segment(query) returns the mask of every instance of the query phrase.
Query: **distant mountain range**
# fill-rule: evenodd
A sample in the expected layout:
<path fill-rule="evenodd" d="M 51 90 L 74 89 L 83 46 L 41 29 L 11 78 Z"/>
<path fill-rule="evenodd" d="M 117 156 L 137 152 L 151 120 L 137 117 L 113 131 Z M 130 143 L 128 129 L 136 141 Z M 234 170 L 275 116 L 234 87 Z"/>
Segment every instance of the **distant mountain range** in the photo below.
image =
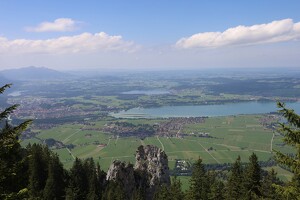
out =
<path fill-rule="evenodd" d="M 37 67 L 29 66 L 31 67 L 27 67 L 16 69 L 12 69 L 0 71 L 0 77 L 2 77 L 9 80 L 50 80 L 57 79 L 68 78 L 72 77 L 72 75 L 47 68 L 43 67 Z"/>

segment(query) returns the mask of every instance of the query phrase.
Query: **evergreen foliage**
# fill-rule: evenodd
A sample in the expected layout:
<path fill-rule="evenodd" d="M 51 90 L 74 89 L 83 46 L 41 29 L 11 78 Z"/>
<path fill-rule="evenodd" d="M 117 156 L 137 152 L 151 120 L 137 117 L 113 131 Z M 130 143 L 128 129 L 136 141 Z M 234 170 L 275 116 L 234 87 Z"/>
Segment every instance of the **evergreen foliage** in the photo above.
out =
<path fill-rule="evenodd" d="M 244 186 L 246 199 L 255 199 L 261 197 L 261 168 L 258 163 L 258 159 L 256 155 L 257 154 L 252 153 L 252 154 L 249 158 L 249 163 L 246 167 L 244 177 L 245 177 Z"/>
<path fill-rule="evenodd" d="M 154 199 L 159 200 L 180 200 L 184 199 L 184 194 L 182 190 L 181 185 L 180 178 L 179 180 L 176 176 L 172 178 L 172 183 L 170 187 L 165 186 L 167 185 L 162 185 L 160 189 L 158 190 L 154 196 Z"/>
<path fill-rule="evenodd" d="M 50 152 L 48 148 L 37 144 L 33 144 L 29 150 L 28 148 L 29 156 L 29 185 L 28 187 L 31 200 L 32 199 L 41 199 L 42 197 L 43 191 L 45 187 L 48 173 L 48 163 L 50 160 Z"/>
<path fill-rule="evenodd" d="M 1 193 L 0 195 L 0 199 L 18 199 L 26 196 L 27 191 L 24 185 L 20 183 L 19 177 L 23 176 L 23 170 L 24 158 L 22 154 L 22 149 L 19 142 L 19 134 L 31 123 L 30 119 L 16 126 L 10 125 L 7 120 L 8 116 L 14 112 L 18 105 L 13 105 L 0 112 L 0 125 L 2 126 L 0 129 L 0 189 Z M 7 88 L 11 87 L 11 83 L 0 87 L 0 94 L 2 94 Z"/>
<path fill-rule="evenodd" d="M 193 166 L 193 170 L 192 175 L 190 181 L 190 186 L 189 190 L 187 194 L 187 199 L 194 200 L 204 200 L 208 199 L 209 187 L 208 182 L 208 178 L 206 172 L 202 163 L 202 159 L 200 157 Z"/>
<path fill-rule="evenodd" d="M 229 175 L 227 184 L 226 185 L 226 199 L 230 199 L 235 200 L 239 199 L 243 194 L 244 190 L 243 185 L 243 169 L 241 163 L 241 159 L 239 155 L 237 159 L 235 162 L 232 166 L 231 170 L 231 174 Z"/>
<path fill-rule="evenodd" d="M 126 199 L 126 195 L 123 188 L 122 188 L 121 184 L 113 181 L 110 181 L 107 186 L 103 195 L 102 200 L 122 200 Z"/>
<path fill-rule="evenodd" d="M 64 199 L 65 195 L 65 189 L 64 191 L 65 185 L 65 179 L 64 181 L 65 173 L 63 167 L 59 160 L 59 158 L 57 155 L 53 155 L 53 157 L 49 162 L 48 171 L 48 175 L 45 187 L 43 191 L 43 199 L 46 200 L 54 200 L 52 199 L 60 200 Z"/>
<path fill-rule="evenodd" d="M 209 172 L 211 173 L 208 173 L 209 186 L 209 190 L 208 199 L 211 200 L 223 200 L 224 198 L 224 183 L 220 180 L 217 178 L 217 174 L 213 171 Z"/>
<path fill-rule="evenodd" d="M 278 200 L 283 198 L 276 194 L 276 191 L 274 185 L 280 185 L 282 184 L 280 180 L 276 177 L 277 173 L 275 172 L 273 168 L 272 168 L 270 172 L 269 170 L 267 174 L 264 178 L 263 176 L 262 185 L 262 194 L 264 198 L 264 199 L 271 200 Z"/>
<path fill-rule="evenodd" d="M 182 190 L 182 185 L 180 179 L 179 180 L 176 176 L 172 178 L 172 180 L 170 188 L 170 195 L 171 199 L 176 200 L 182 200 L 184 198 L 184 194 Z"/>
<path fill-rule="evenodd" d="M 66 199 L 71 200 L 79 200 L 86 199 L 86 197 L 88 193 L 88 181 L 87 170 L 86 172 L 83 166 L 82 160 L 76 158 L 72 167 L 70 170 L 70 172 L 69 177 L 70 175 L 69 185 L 67 189 L 67 194 Z"/>
<path fill-rule="evenodd" d="M 288 155 L 275 150 L 276 154 L 277 161 L 287 167 L 292 171 L 294 175 L 292 181 L 288 183 L 285 187 L 280 186 L 276 185 L 276 189 L 278 193 L 283 195 L 284 198 L 289 199 L 300 199 L 300 116 L 294 112 L 294 110 L 286 108 L 284 103 L 277 102 L 277 106 L 280 108 L 279 112 L 287 119 L 287 123 L 280 123 L 280 127 L 279 131 L 284 134 L 284 142 L 289 145 L 294 147 L 296 152 L 294 156 Z"/>

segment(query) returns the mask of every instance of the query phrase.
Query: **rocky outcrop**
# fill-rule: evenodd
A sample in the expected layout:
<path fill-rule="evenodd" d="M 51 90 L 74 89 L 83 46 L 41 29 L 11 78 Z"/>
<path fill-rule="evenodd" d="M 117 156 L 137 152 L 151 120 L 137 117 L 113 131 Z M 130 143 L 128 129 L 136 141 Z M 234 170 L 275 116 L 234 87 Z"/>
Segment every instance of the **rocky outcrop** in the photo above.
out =
<path fill-rule="evenodd" d="M 123 189 L 125 193 L 128 198 L 129 199 L 131 195 L 134 191 L 135 187 L 135 182 L 133 165 L 131 164 L 127 164 L 124 162 L 120 162 L 122 161 L 115 160 L 111 165 L 107 173 L 106 179 L 110 181 L 114 181 L 121 184 L 121 186 Z"/>
<path fill-rule="evenodd" d="M 164 184 L 169 185 L 170 185 L 170 177 L 169 173 L 168 160 L 167 156 L 164 151 L 157 147 L 152 145 L 148 145 L 146 146 L 142 146 L 138 147 L 138 149 L 136 153 L 136 157 L 135 170 L 143 171 L 144 172 L 150 175 L 149 177 L 149 181 L 150 187 Z"/>
<path fill-rule="evenodd" d="M 155 192 L 161 185 L 170 185 L 170 177 L 169 173 L 168 160 L 167 156 L 164 151 L 155 146 L 151 145 L 137 147 L 139 148 L 136 153 L 136 162 L 134 167 L 130 164 L 126 164 L 120 161 L 114 161 L 110 167 L 107 173 L 107 180 L 111 180 L 119 182 L 123 187 L 126 194 L 129 198 L 133 191 L 141 185 L 146 186 L 144 189 L 145 191 L 146 199 L 152 199 Z"/>

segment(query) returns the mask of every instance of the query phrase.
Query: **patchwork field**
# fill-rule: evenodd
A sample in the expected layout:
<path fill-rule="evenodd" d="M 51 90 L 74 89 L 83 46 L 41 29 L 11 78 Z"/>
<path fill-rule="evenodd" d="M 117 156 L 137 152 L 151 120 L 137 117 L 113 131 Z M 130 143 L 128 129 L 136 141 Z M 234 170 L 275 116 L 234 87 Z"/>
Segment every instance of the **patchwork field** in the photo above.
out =
<path fill-rule="evenodd" d="M 260 119 L 265 115 L 239 115 L 241 116 L 219 117 L 205 119 L 205 123 L 191 124 L 184 126 L 181 132 L 187 134 L 182 138 L 154 136 L 141 139 L 137 137 L 117 137 L 111 134 L 105 133 L 100 129 L 111 119 L 95 122 L 93 126 L 81 124 L 68 124 L 53 128 L 49 130 L 41 131 L 36 137 L 42 139 L 52 138 L 67 145 L 73 144 L 75 148 L 52 149 L 59 155 L 62 162 L 68 169 L 71 166 L 75 157 L 83 158 L 92 157 L 101 165 L 102 169 L 106 171 L 113 160 L 118 159 L 133 163 L 136 149 L 140 145 L 152 144 L 164 149 L 168 156 L 170 169 L 175 166 L 175 159 L 184 159 L 192 162 L 200 157 L 202 158 L 204 163 L 233 163 L 239 154 L 243 162 L 247 162 L 250 155 L 253 151 L 257 154 L 260 160 L 265 161 L 273 156 L 272 149 L 276 149 L 285 152 L 291 152 L 293 149 L 285 147 L 282 143 L 282 137 L 277 133 L 272 130 L 265 127 L 261 124 Z M 156 124 L 163 120 L 128 119 L 129 123 L 140 124 Z M 41 142 L 36 139 L 29 139 L 22 142 L 25 147 L 28 143 Z M 198 137 L 195 133 L 203 132 L 208 133 L 209 137 Z"/>

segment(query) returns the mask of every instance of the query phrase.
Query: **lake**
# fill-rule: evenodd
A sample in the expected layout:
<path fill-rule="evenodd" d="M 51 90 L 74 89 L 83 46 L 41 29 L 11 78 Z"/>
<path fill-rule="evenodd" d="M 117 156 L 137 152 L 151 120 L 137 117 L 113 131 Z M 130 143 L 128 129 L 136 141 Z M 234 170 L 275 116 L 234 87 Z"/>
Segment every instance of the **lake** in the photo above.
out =
<path fill-rule="evenodd" d="M 21 96 L 23 94 L 21 93 L 25 91 L 15 91 L 10 93 L 9 92 L 8 96 L 17 97 L 17 96 Z"/>
<path fill-rule="evenodd" d="M 265 113 L 276 112 L 278 109 L 275 102 L 264 102 L 250 101 L 248 102 L 230 103 L 226 104 L 216 105 L 206 105 L 184 106 L 167 106 L 152 108 L 134 108 L 126 111 L 122 111 L 118 113 L 111 113 L 111 115 L 117 118 L 157 118 L 180 117 L 197 117 L 206 116 L 210 117 L 219 116 L 225 116 L 245 114 L 261 114 Z M 300 113 L 300 102 L 291 102 L 286 104 L 287 108 L 294 109 L 298 113 Z"/>

